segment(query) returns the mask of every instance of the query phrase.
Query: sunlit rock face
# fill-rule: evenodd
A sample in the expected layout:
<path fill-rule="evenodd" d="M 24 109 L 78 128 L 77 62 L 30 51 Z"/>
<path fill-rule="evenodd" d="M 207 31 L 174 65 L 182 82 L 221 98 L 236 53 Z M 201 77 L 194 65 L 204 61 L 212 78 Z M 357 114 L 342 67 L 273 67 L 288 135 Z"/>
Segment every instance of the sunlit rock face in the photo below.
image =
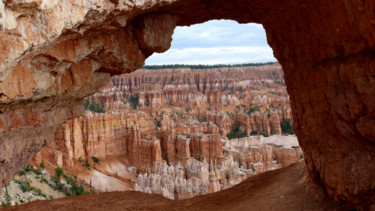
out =
<path fill-rule="evenodd" d="M 219 126 L 219 132 L 224 138 L 231 130 L 233 124 L 237 123 L 250 134 L 281 134 L 280 122 L 284 119 L 292 120 L 289 97 L 283 83 L 283 73 L 280 64 L 273 64 L 254 67 L 228 67 L 199 70 L 187 68 L 161 69 L 141 69 L 131 73 L 112 77 L 111 82 L 102 88 L 94 95 L 90 99 L 97 102 L 102 101 L 107 111 L 123 112 L 131 110 L 124 97 L 135 94 L 139 96 L 139 103 L 140 109 L 153 115 L 174 114 L 183 112 L 186 116 L 203 121 L 213 122 Z M 181 117 L 178 121 L 183 121 Z"/>
<path fill-rule="evenodd" d="M 222 156 L 212 159 L 208 162 L 205 157 L 199 160 L 193 157 L 189 157 L 184 161 L 170 165 L 157 163 L 145 173 L 138 175 L 138 179 L 134 187 L 136 190 L 147 193 L 160 194 L 168 198 L 175 199 L 184 199 L 203 194 L 212 193 L 234 186 L 248 177 L 260 173 L 272 170 L 298 162 L 300 156 L 302 156 L 302 152 L 298 145 L 297 137 L 293 136 L 273 136 L 266 138 L 262 136 L 253 136 L 249 137 L 229 140 L 223 143 L 223 147 Z M 178 138 L 183 140 L 183 137 Z"/>
<path fill-rule="evenodd" d="M 66 167 L 73 167 L 75 162 L 80 158 L 85 159 L 94 156 L 102 158 L 109 156 L 116 156 L 129 154 L 133 163 L 139 168 L 146 168 L 150 166 L 155 162 L 161 162 L 161 153 L 160 144 L 153 140 L 141 139 L 141 133 L 150 132 L 155 129 L 154 122 L 145 114 L 141 114 L 137 115 L 133 114 L 100 114 L 94 115 L 90 113 L 83 117 L 74 119 L 63 125 L 55 134 L 55 143 L 50 144 L 43 152 L 51 154 L 47 152 L 60 151 L 63 155 L 63 165 Z"/>
<path fill-rule="evenodd" d="M 175 17 L 169 14 L 145 15 L 138 15 L 157 3 L 164 4 L 160 1 L 134 2 L 127 2 L 121 1 L 115 4 L 110 1 L 25 1 L 0 1 L 0 125 L 1 131 L 0 152 L 0 181 L 3 185 L 43 147 L 54 139 L 54 132 L 67 120 L 83 114 L 83 110 L 79 100 L 95 92 L 109 81 L 111 75 L 129 72 L 142 66 L 146 57 L 153 52 L 161 52 L 170 48 L 171 36 L 175 27 Z"/>
<path fill-rule="evenodd" d="M 266 30 L 269 44 L 273 48 L 275 56 L 283 66 L 291 100 L 295 130 L 305 153 L 310 178 L 324 187 L 329 194 L 352 205 L 366 209 L 374 203 L 375 175 L 375 133 L 374 72 L 375 64 L 372 52 L 375 46 L 374 12 L 375 1 L 337 1 L 311 0 L 302 2 L 297 0 L 285 1 L 239 0 L 232 1 L 212 0 L 124 1 L 53 1 L 21 0 L 15 1 L 1 0 L 0 5 L 0 104 L 2 132 L 0 146 L 0 180 L 3 185 L 46 143 L 51 142 L 53 133 L 61 123 L 83 113 L 76 106 L 80 99 L 94 92 L 109 80 L 109 75 L 128 72 L 142 66 L 144 59 L 153 52 L 161 52 L 169 48 L 170 37 L 176 25 L 188 25 L 214 19 L 232 19 L 242 23 L 255 22 L 263 24 Z"/>
<path fill-rule="evenodd" d="M 153 117 L 138 110 L 136 114 L 115 113 L 117 114 L 96 114 L 87 111 L 85 116 L 68 121 L 55 134 L 56 141 L 47 145 L 32 160 L 31 165 L 38 165 L 43 159 L 53 175 L 54 168 L 58 166 L 64 169 L 66 174 L 75 175 L 78 181 L 84 182 L 100 192 L 129 190 L 131 188 L 146 193 L 159 194 L 172 199 L 183 199 L 227 189 L 256 174 L 285 167 L 303 159 L 303 154 L 297 140 L 296 136 L 286 136 L 276 135 L 265 138 L 261 136 L 253 136 L 236 139 L 226 140 L 220 135 L 217 127 L 214 123 L 184 122 L 183 127 L 177 123 L 172 124 L 169 118 L 163 119 L 161 127 L 157 128 Z M 97 163 L 92 162 L 92 155 L 101 161 Z"/>
<path fill-rule="evenodd" d="M 229 140 L 227 134 L 231 132 L 233 123 L 237 121 L 246 132 L 243 136 L 255 131 L 264 131 L 265 136 L 270 135 L 269 130 L 274 134 L 280 134 L 280 119 L 290 119 L 290 109 L 286 88 L 283 83 L 281 66 L 276 64 L 253 67 L 229 67 L 214 69 L 198 70 L 175 68 L 171 69 L 149 70 L 141 69 L 133 73 L 112 77 L 111 81 L 94 95 L 84 99 L 83 103 L 87 109 L 105 113 L 99 113 L 87 111 L 83 117 L 73 119 L 64 124 L 55 134 L 55 141 L 47 145 L 31 160 L 30 165 L 38 166 L 44 160 L 52 173 L 57 166 L 65 169 L 65 173 L 74 175 L 79 181 L 87 184 L 100 192 L 126 190 L 131 188 L 148 193 L 160 194 L 173 199 L 181 199 L 219 191 L 233 186 L 250 176 L 272 170 L 278 169 L 301 160 L 303 156 L 295 136 L 271 136 L 267 142 L 263 140 L 263 136 L 253 136 L 245 138 Z M 206 93 L 213 93 L 217 96 L 214 103 L 207 101 Z M 295 141 L 292 145 L 285 145 L 283 139 Z M 277 117 L 273 123 L 269 121 L 273 116 Z M 134 101 L 130 96 L 138 96 Z M 135 100 L 139 105 L 134 108 Z M 250 112 L 250 107 L 257 108 Z M 230 102 L 223 99 L 232 98 Z M 104 107 L 99 110 L 93 108 Z M 97 162 L 92 158 L 96 157 Z"/>

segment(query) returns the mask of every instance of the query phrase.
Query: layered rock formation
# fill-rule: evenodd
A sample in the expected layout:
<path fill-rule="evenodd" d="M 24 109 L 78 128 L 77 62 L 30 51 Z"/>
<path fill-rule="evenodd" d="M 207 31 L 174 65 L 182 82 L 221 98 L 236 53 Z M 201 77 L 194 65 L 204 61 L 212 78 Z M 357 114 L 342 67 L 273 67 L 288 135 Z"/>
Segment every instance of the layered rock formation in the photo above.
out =
<path fill-rule="evenodd" d="M 120 190 L 127 190 L 135 185 L 133 189 L 148 193 L 161 194 L 168 198 L 179 199 L 187 198 L 202 194 L 217 192 L 235 185 L 252 175 L 280 168 L 299 161 L 303 155 L 295 136 L 272 136 L 268 138 L 261 136 L 251 136 L 246 138 L 226 140 L 220 135 L 217 126 L 213 123 L 186 122 L 181 124 L 177 123 L 171 124 L 171 120 L 167 118 L 162 121 L 161 126 L 158 130 L 153 118 L 141 112 L 134 114 L 97 114 L 88 112 L 86 116 L 71 120 L 56 132 L 56 141 L 44 148 L 33 160 L 31 164 L 38 165 L 42 158 L 50 167 L 55 166 L 62 167 L 67 170 L 67 174 L 74 174 L 77 179 L 101 192 Z M 95 163 L 91 160 L 94 155 L 101 162 Z"/>
<path fill-rule="evenodd" d="M 162 115 L 167 114 L 172 117 L 190 118 L 212 122 L 219 126 L 221 135 L 224 136 L 230 132 L 233 124 L 238 124 L 249 133 L 270 135 L 274 134 L 281 134 L 280 122 L 286 119 L 291 121 L 291 112 L 289 104 L 289 98 L 286 92 L 282 77 L 282 68 L 277 64 L 254 67 L 228 67 L 198 70 L 194 70 L 187 68 L 163 69 L 152 70 L 148 69 L 142 69 L 130 74 L 112 77 L 111 82 L 101 89 L 94 96 L 90 97 L 90 101 L 103 102 L 106 111 L 126 112 L 132 112 L 129 102 L 130 97 L 136 95 L 140 110 L 153 115 Z"/>
<path fill-rule="evenodd" d="M 1 131 L 0 151 L 0 183 L 4 184 L 44 146 L 54 139 L 53 133 L 67 120 L 83 114 L 83 107 L 79 105 L 82 98 L 95 92 L 109 81 L 110 75 L 128 72 L 142 66 L 145 58 L 155 51 L 163 52 L 169 48 L 172 34 L 175 26 L 175 18 L 169 14 L 151 15 L 146 18 L 134 18 L 140 11 L 155 6 L 157 2 L 150 2 L 125 4 L 121 2 L 117 5 L 109 1 L 101 2 L 75 1 L 0 1 L 0 8 L 1 12 L 0 19 L 0 82 L 1 97 L 0 106 L 1 115 L 0 120 Z M 113 40 L 123 40 L 120 42 L 113 42 Z M 161 27 L 153 29 L 157 24 Z M 118 8 L 116 13 L 111 12 Z M 103 27 L 101 23 L 107 23 Z M 162 17 L 163 21 L 157 18 Z"/>
<path fill-rule="evenodd" d="M 375 46 L 374 33 L 375 1 L 334 1 L 312 0 L 301 2 L 296 0 L 264 2 L 260 0 L 210 1 L 195 0 L 141 1 L 47 1 L 25 0 L 13 1 L 1 0 L 0 5 L 0 81 L 1 97 L 0 106 L 2 123 L 0 169 L 0 180 L 3 185 L 45 144 L 53 140 L 53 133 L 61 123 L 82 113 L 75 108 L 81 98 L 93 92 L 100 86 L 106 83 L 110 75 L 128 72 L 142 66 L 144 59 L 154 52 L 161 52 L 168 49 L 171 35 L 175 26 L 188 25 L 214 19 L 231 19 L 242 23 L 255 22 L 263 24 L 275 56 L 283 66 L 293 111 L 294 127 L 304 150 L 310 178 L 325 188 L 329 194 L 354 206 L 368 208 L 375 202 L 374 186 L 375 164 L 372 160 L 375 156 L 374 113 L 374 60 L 372 52 Z M 43 121 L 30 122 L 25 113 L 35 113 L 35 118 Z"/>
<path fill-rule="evenodd" d="M 285 167 L 297 162 L 303 158 L 303 152 L 299 146 L 297 138 L 294 136 L 280 136 L 277 135 L 265 138 L 262 136 L 254 136 L 226 141 L 224 148 L 224 152 L 233 156 L 234 160 L 240 160 L 245 169 L 256 169 L 258 173 L 259 171 L 264 173 L 264 169 L 275 168 L 272 164 L 276 161 Z M 271 167 L 266 166 L 271 163 Z"/>
<path fill-rule="evenodd" d="M 165 164 L 154 166 L 149 172 L 139 175 L 134 188 L 139 191 L 147 193 L 160 194 L 168 198 L 175 199 L 180 199 L 189 198 L 198 195 L 220 191 L 235 185 L 252 175 L 272 170 L 295 163 L 303 156 L 296 137 L 273 136 L 265 139 L 261 136 L 254 136 L 245 138 L 228 140 L 224 144 L 223 156 L 214 161 L 206 162 L 206 156 L 202 163 L 196 159 L 189 159 L 183 164 L 179 163 L 169 166 Z M 183 138 L 179 137 L 178 141 Z"/>
<path fill-rule="evenodd" d="M 227 134 L 232 133 L 234 121 L 240 127 L 255 134 L 261 131 L 264 135 L 281 133 L 279 118 L 289 119 L 288 98 L 285 94 L 285 87 L 278 77 L 282 73 L 279 64 L 269 66 L 232 68 L 216 72 L 212 70 L 197 71 L 186 69 L 170 69 L 166 70 L 170 77 L 162 70 L 139 70 L 133 74 L 116 77 L 98 93 L 84 100 L 85 107 L 100 112 L 106 110 L 103 114 L 87 111 L 85 116 L 70 121 L 62 126 L 55 134 L 56 141 L 45 147 L 32 163 L 37 165 L 43 157 L 50 165 L 63 167 L 80 180 L 101 192 L 106 191 L 126 190 L 132 188 L 143 192 L 161 194 L 168 198 L 177 199 L 187 198 L 202 194 L 216 192 L 230 187 L 242 181 L 249 176 L 275 169 L 297 162 L 303 157 L 296 138 L 292 136 L 272 136 L 270 141 L 264 141 L 262 135 L 228 140 Z M 282 139 L 293 140 L 292 147 L 285 147 Z M 214 91 L 216 100 L 199 101 L 196 99 L 207 99 Z M 200 86 L 196 81 L 203 79 L 211 82 Z M 178 102 L 186 96 L 184 106 Z M 170 87 L 181 88 L 175 93 Z M 201 86 L 206 87 L 204 92 L 197 89 Z M 201 112 L 211 108 L 216 111 Z M 231 95 L 232 102 L 225 101 Z M 199 102 L 198 106 L 193 107 L 194 102 Z M 224 86 L 221 90 L 214 87 Z M 248 136 L 247 131 L 241 136 Z M 94 158 L 99 162 L 93 164 Z M 146 77 L 148 81 L 142 82 Z"/>
<path fill-rule="evenodd" d="M 63 165 L 68 167 L 72 167 L 77 159 L 91 158 L 92 156 L 101 157 L 123 155 L 129 153 L 134 163 L 139 162 L 139 166 L 150 166 L 154 162 L 161 161 L 161 155 L 160 144 L 155 146 L 156 141 L 143 139 L 141 137 L 141 132 L 152 132 L 155 128 L 154 122 L 149 120 L 147 115 L 143 113 L 137 115 L 133 114 L 99 114 L 94 115 L 90 113 L 86 116 L 74 119 L 63 125 L 55 134 L 55 142 L 47 146 L 48 150 L 54 152 L 57 150 L 61 150 Z"/>

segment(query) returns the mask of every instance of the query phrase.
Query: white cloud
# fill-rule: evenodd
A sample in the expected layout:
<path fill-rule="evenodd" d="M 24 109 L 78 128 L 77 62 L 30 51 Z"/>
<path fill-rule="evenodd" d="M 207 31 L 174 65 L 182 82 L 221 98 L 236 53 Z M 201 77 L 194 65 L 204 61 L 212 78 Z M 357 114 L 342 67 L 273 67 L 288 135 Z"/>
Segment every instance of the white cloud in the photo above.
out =
<path fill-rule="evenodd" d="M 277 61 L 273 56 L 272 50 L 267 44 L 265 31 L 261 25 L 257 24 L 239 24 L 233 21 L 223 20 L 217 20 L 195 25 L 188 27 L 177 27 L 173 36 L 172 47 L 167 52 L 160 54 L 155 54 L 146 60 L 146 64 L 150 65 L 155 64 L 228 64 L 239 63 L 260 62 Z"/>
<path fill-rule="evenodd" d="M 147 60 L 147 64 L 231 64 L 238 63 L 261 62 L 276 61 L 273 57 L 272 49 L 268 47 L 261 47 L 243 46 L 241 47 L 235 46 L 233 47 L 223 47 L 201 48 L 194 48 L 172 49 L 162 54 L 155 54 Z"/>

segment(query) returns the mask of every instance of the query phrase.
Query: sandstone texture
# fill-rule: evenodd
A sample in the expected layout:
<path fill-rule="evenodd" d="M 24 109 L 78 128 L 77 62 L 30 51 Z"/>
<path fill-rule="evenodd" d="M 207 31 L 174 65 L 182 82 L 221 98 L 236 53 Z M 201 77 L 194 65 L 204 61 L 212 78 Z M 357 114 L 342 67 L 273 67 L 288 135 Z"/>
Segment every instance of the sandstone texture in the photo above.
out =
<path fill-rule="evenodd" d="M 161 151 L 150 141 L 141 138 L 140 131 L 144 132 L 155 128 L 154 123 L 148 120 L 146 114 L 141 114 L 137 115 L 133 114 L 94 114 L 90 113 L 86 116 L 74 119 L 63 125 L 55 134 L 55 141 L 46 147 L 53 153 L 58 149 L 62 150 L 63 166 L 72 167 L 74 163 L 77 159 L 91 158 L 92 156 L 101 157 L 122 155 L 127 152 L 131 153 L 134 158 L 134 162 L 140 162 L 141 166 L 143 161 L 149 161 L 151 165 L 152 162 L 161 160 Z"/>
<path fill-rule="evenodd" d="M 15 206 L 4 208 L 5 211 L 12 210 L 35 210 L 39 209 L 51 211 L 58 210 L 99 210 L 104 207 L 113 210 L 142 210 L 153 211 L 158 210 L 162 211 L 169 210 L 185 210 L 187 209 L 195 211 L 208 210 L 228 211 L 246 210 L 252 211 L 265 210 L 288 210 L 292 211 L 309 210 L 337 210 L 344 211 L 351 210 L 344 206 L 334 203 L 332 199 L 327 198 L 316 185 L 306 184 L 306 169 L 305 162 L 300 162 L 285 168 L 254 176 L 231 188 L 218 192 L 181 200 L 170 200 L 160 195 L 143 193 L 135 191 L 112 192 L 97 194 L 89 194 L 78 197 L 68 197 L 56 200 L 48 201 L 39 201 L 19 206 Z"/>
<path fill-rule="evenodd" d="M 254 67 L 231 67 L 196 70 L 188 68 L 162 69 L 141 69 L 129 74 L 111 77 L 111 82 L 90 98 L 90 101 L 102 101 L 107 111 L 123 112 L 127 110 L 131 110 L 128 101 L 130 95 L 138 95 L 139 109 L 154 116 L 162 115 L 180 119 L 192 117 L 202 122 L 213 122 L 218 125 L 220 134 L 224 136 L 231 131 L 233 123 L 239 124 L 242 130 L 246 130 L 248 134 L 252 133 L 269 135 L 274 134 L 281 134 L 280 122 L 285 119 L 292 120 L 289 98 L 286 92 L 281 66 L 277 64 Z"/>
<path fill-rule="evenodd" d="M 15 180 L 14 180 L 7 186 L 7 190 L 4 189 L 0 197 L 0 200 L 4 202 L 5 201 L 5 194 L 8 190 L 8 193 L 13 199 L 11 203 L 12 205 L 21 204 L 28 201 L 45 200 L 53 198 L 59 198 L 66 197 L 66 195 L 63 191 L 55 190 L 52 185 L 50 186 L 45 183 L 41 183 L 39 177 L 41 176 L 45 179 L 52 184 L 54 183 L 50 179 L 49 173 L 45 171 L 39 176 L 34 173 L 29 172 L 24 176 L 17 176 Z M 14 181 L 20 182 L 18 181 L 27 181 L 31 184 L 29 185 L 35 189 L 26 191 L 25 192 L 21 189 L 19 184 Z M 41 190 L 42 195 L 38 195 L 37 190 Z M 68 185 L 65 189 L 69 189 Z"/>
<path fill-rule="evenodd" d="M 188 69 L 139 70 L 132 74 L 112 78 L 110 82 L 96 94 L 83 100 L 85 107 L 90 110 L 99 110 L 91 107 L 93 104 L 103 106 L 105 113 L 87 111 L 84 116 L 68 121 L 55 133 L 55 140 L 34 157 L 32 164 L 37 166 L 43 158 L 50 167 L 62 167 L 84 184 L 100 192 L 127 190 L 131 189 L 152 194 L 160 194 L 171 199 L 184 199 L 203 194 L 212 193 L 232 187 L 250 176 L 284 167 L 303 159 L 303 155 L 295 136 L 275 135 L 265 138 L 261 136 L 246 136 L 255 131 L 269 131 L 262 134 L 281 134 L 280 119 L 290 119 L 290 111 L 285 85 L 282 84 L 282 73 L 279 64 L 256 67 L 228 67 L 223 70 L 203 70 L 199 71 Z M 234 122 L 245 131 L 244 138 L 234 138 L 226 135 L 232 132 Z M 205 94 L 214 89 L 216 98 L 214 106 L 207 99 Z M 198 86 L 207 88 L 205 92 L 198 90 Z M 251 107 L 258 107 L 256 111 L 247 111 Z M 192 79 L 205 81 L 200 85 Z M 275 121 L 269 121 L 272 114 Z M 223 100 L 228 98 L 232 98 L 230 102 Z M 95 164 L 94 157 L 100 161 Z M 185 103 L 181 104 L 181 99 L 185 99 Z M 259 123 L 253 124 L 255 118 Z M 134 95 L 139 97 L 133 100 Z"/>
<path fill-rule="evenodd" d="M 296 137 L 276 135 L 265 138 L 261 136 L 251 136 L 243 138 L 226 140 L 220 135 L 216 125 L 213 123 L 208 127 L 217 129 L 204 130 L 208 123 L 198 123 L 187 125 L 183 122 L 183 130 L 178 130 L 182 125 L 176 123 L 173 128 L 165 127 L 157 128 L 154 118 L 137 110 L 138 114 L 126 114 L 122 113 L 110 114 L 99 114 L 88 112 L 85 116 L 71 120 L 63 125 L 56 133 L 56 141 L 43 148 L 41 152 L 37 154 L 31 163 L 37 167 L 43 158 L 53 173 L 54 167 L 61 167 L 66 170 L 66 174 L 71 174 L 84 184 L 100 192 L 128 190 L 133 189 L 147 193 L 159 194 L 172 199 L 183 199 L 203 194 L 216 192 L 234 186 L 250 176 L 284 167 L 303 159 L 303 154 Z M 100 162 L 94 164 L 92 156 L 99 158 Z M 162 125 L 170 119 L 164 119 Z M 89 167 L 85 166 L 88 161 Z"/>
<path fill-rule="evenodd" d="M 321 0 L 298 1 L 286 1 L 238 0 L 233 1 L 213 0 L 207 1 L 197 0 L 185 1 L 181 0 L 143 1 L 138 0 L 100 1 L 61 1 L 19 0 L 15 1 L 1 0 L 0 5 L 0 112 L 1 139 L 0 180 L 3 185 L 42 147 L 53 140 L 53 134 L 64 121 L 82 114 L 77 107 L 79 101 L 107 83 L 110 75 L 119 74 L 132 71 L 142 66 L 145 58 L 155 52 L 164 52 L 170 45 L 171 35 L 175 26 L 189 25 L 213 19 L 231 19 L 243 23 L 254 22 L 263 24 L 267 34 L 268 41 L 283 68 L 293 111 L 294 128 L 304 151 L 309 175 L 315 183 L 320 184 L 334 197 L 356 207 L 366 209 L 374 203 L 375 173 L 374 116 L 375 112 L 374 93 L 374 64 L 373 50 L 375 46 L 374 12 L 375 2 L 354 0 L 329 2 Z"/>

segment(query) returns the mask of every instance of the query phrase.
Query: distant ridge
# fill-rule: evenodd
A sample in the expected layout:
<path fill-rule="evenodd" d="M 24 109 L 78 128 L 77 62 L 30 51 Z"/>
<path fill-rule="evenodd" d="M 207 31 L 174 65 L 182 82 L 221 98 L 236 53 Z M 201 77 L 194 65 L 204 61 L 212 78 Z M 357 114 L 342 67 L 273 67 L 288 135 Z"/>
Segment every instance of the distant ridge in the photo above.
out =
<path fill-rule="evenodd" d="M 197 65 L 180 64 L 176 64 L 156 65 L 146 65 L 141 68 L 145 69 L 158 69 L 177 68 L 181 68 L 200 69 L 209 69 L 213 68 L 232 67 L 236 67 L 255 66 L 259 66 L 275 64 L 278 62 L 266 62 L 264 63 L 252 63 L 232 64 L 224 64 L 204 65 L 201 64 Z"/>

